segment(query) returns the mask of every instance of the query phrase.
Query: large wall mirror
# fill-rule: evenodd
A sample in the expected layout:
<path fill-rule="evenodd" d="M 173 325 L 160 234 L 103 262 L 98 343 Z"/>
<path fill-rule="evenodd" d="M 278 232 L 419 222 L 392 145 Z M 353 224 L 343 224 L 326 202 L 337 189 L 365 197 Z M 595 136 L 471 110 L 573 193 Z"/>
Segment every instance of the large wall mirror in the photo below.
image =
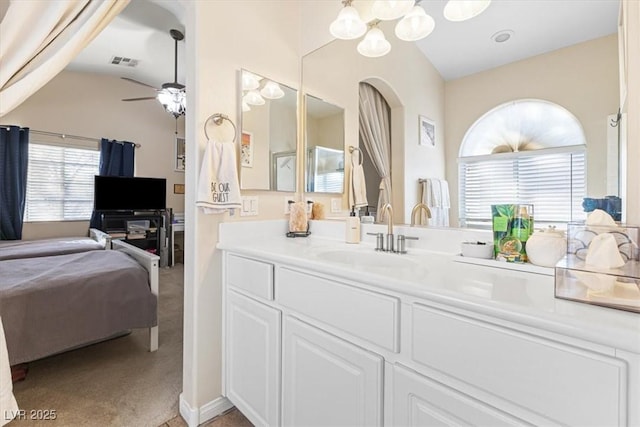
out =
<path fill-rule="evenodd" d="M 345 160 L 344 151 L 344 109 L 311 95 L 305 94 L 305 148 L 306 152 L 305 167 L 305 192 L 336 193 L 342 193 L 344 186 L 344 164 Z"/>
<path fill-rule="evenodd" d="M 242 106 L 240 152 L 240 185 L 242 190 L 263 190 L 296 192 L 297 120 L 297 91 L 274 80 L 246 70 L 241 70 L 239 74 L 239 97 Z"/>
<path fill-rule="evenodd" d="M 372 84 L 385 98 L 391 108 L 391 161 L 392 201 L 395 222 L 410 222 L 410 211 L 420 197 L 420 178 L 444 178 L 448 180 L 451 196 L 450 225 L 458 226 L 458 161 L 460 146 L 468 129 L 484 114 L 505 103 L 530 98 L 549 101 L 564 107 L 578 119 L 584 131 L 587 147 L 586 174 L 586 196 L 598 198 L 617 194 L 617 128 L 611 126 L 611 116 L 616 114 L 619 103 L 618 50 L 616 30 L 617 5 L 613 4 L 613 12 L 601 15 L 610 25 L 593 39 L 580 39 L 574 24 L 565 26 L 573 41 L 554 50 L 503 62 L 497 57 L 494 64 L 480 72 L 445 78 L 447 68 L 437 69 L 415 43 L 403 41 L 394 36 L 393 23 L 383 22 L 378 24 L 393 47 L 387 55 L 377 58 L 365 58 L 356 51 L 359 40 L 334 40 L 304 56 L 302 60 L 302 90 L 343 107 L 345 123 L 345 148 L 350 145 L 363 147 L 359 142 L 359 82 Z M 453 24 L 442 18 L 443 2 L 420 2 L 421 6 L 437 20 L 434 32 L 426 38 L 433 48 L 453 52 L 452 63 L 456 64 L 454 44 L 442 37 Z M 470 26 L 480 26 L 482 19 L 507 15 L 508 2 L 493 2 L 484 14 L 469 21 L 455 24 L 461 31 Z M 517 33 L 508 43 L 499 44 L 486 37 L 491 54 L 519 50 L 519 43 L 526 43 L 525 35 Z M 422 115 L 435 125 L 435 144 L 421 145 L 419 141 L 419 119 Z M 570 1 L 572 9 L 589 8 L 594 3 L 587 0 Z M 553 9 L 553 2 L 535 2 L 523 1 L 523 9 L 546 3 Z M 350 163 L 347 150 L 345 165 L 348 178 Z M 370 205 L 378 199 L 368 195 Z M 370 185 L 377 189 L 379 179 Z M 509 27 L 509 22 L 502 22 L 503 27 Z M 364 3 L 354 0 L 354 6 Z M 536 39 L 544 38 L 541 33 Z"/>

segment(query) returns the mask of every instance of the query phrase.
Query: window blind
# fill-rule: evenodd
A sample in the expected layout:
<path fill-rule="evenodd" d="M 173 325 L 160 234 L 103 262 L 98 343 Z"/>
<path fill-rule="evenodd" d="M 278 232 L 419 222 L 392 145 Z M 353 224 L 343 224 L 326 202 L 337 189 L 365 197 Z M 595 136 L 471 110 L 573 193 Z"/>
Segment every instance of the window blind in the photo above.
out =
<path fill-rule="evenodd" d="M 45 221 L 86 220 L 90 219 L 93 207 L 94 176 L 98 175 L 100 151 L 89 149 L 42 144 L 31 142 L 29 146 L 29 157 L 26 200 L 24 221 L 28 222 Z"/>
<path fill-rule="evenodd" d="M 581 204 L 586 192 L 585 148 L 573 148 L 564 150 L 553 149 L 462 158 L 459 159 L 459 182 L 460 190 L 459 217 L 461 226 L 466 227 L 491 228 L 491 204 L 513 203 L 534 204 L 534 219 L 536 224 L 556 224 L 585 219 Z"/>

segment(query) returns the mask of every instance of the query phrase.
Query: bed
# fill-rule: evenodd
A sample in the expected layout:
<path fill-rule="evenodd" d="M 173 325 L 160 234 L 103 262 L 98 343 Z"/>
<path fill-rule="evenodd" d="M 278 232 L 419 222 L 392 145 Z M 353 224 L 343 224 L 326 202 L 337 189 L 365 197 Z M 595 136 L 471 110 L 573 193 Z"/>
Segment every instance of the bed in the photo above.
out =
<path fill-rule="evenodd" d="M 67 237 L 32 240 L 12 240 L 0 241 L 0 261 L 13 259 L 41 257 L 55 255 L 60 255 L 83 252 L 94 250 L 99 250 L 110 249 L 111 245 L 111 239 L 109 235 L 97 229 L 90 229 L 89 237 Z"/>
<path fill-rule="evenodd" d="M 158 256 L 119 241 L 112 241 L 112 250 L 91 250 L 68 254 L 8 259 L 0 261 L 0 315 L 4 324 L 7 349 L 11 366 L 27 362 L 111 337 L 120 332 L 136 328 L 149 328 L 150 336 L 149 349 L 154 352 L 158 347 L 157 307 L 158 303 Z"/>

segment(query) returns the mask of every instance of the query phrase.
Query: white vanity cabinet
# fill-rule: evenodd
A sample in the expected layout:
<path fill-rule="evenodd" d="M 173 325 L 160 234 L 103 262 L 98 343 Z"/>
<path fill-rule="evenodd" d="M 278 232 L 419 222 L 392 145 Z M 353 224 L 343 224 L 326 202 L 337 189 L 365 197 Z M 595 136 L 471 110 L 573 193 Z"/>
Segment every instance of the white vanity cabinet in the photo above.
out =
<path fill-rule="evenodd" d="M 231 255 L 226 257 L 225 270 L 226 274 L 225 305 L 225 381 L 227 397 L 256 425 L 280 425 L 281 343 L 281 311 L 260 301 L 261 297 L 270 297 L 272 288 L 273 265 Z"/>
<path fill-rule="evenodd" d="M 358 347 L 295 318 L 286 316 L 284 322 L 283 345 L 283 392 L 282 397 L 283 425 L 292 427 L 301 426 L 382 426 L 383 366 L 383 357 Z"/>
<path fill-rule="evenodd" d="M 282 261 L 271 263 L 228 253 L 224 254 L 225 282 L 225 394 L 255 425 L 314 426 L 570 425 L 577 426 L 640 426 L 640 409 L 636 401 L 640 395 L 640 355 L 576 337 L 559 334 L 542 322 L 522 323 L 496 310 L 497 315 L 473 304 L 457 305 L 453 298 L 439 299 L 386 288 L 355 278 L 304 270 L 300 263 L 294 266 Z"/>

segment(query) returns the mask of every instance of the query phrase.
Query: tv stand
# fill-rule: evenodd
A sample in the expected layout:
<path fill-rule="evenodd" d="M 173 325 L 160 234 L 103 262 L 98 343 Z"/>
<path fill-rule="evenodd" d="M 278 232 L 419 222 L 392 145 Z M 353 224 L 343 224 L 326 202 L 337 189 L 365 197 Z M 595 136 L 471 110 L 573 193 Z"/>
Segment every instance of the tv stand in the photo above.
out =
<path fill-rule="evenodd" d="M 118 211 L 101 213 L 101 225 L 100 229 L 111 236 L 112 240 L 122 240 L 130 244 L 139 248 L 155 254 L 160 257 L 160 267 L 168 267 L 168 246 L 167 227 L 169 222 L 168 211 L 162 211 L 130 211 L 126 212 Z"/>

